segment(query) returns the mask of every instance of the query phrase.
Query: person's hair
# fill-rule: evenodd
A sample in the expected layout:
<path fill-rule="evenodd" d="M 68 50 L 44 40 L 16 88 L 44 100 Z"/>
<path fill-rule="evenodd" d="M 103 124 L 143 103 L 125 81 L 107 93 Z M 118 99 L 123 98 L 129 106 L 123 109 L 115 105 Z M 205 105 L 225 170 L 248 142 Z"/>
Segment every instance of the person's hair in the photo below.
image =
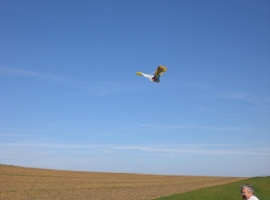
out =
<path fill-rule="evenodd" d="M 246 188 L 248 189 L 248 191 L 254 194 L 255 194 L 255 191 L 252 185 L 248 184 L 245 184 L 241 186 L 241 191 L 240 191 L 241 193 L 243 189 Z"/>

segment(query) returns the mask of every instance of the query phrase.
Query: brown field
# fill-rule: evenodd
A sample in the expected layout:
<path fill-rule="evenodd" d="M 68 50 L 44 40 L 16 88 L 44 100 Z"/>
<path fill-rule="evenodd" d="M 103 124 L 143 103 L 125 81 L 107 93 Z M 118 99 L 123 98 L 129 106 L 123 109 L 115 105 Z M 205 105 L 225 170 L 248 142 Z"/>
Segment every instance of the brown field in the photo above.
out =
<path fill-rule="evenodd" d="M 181 193 L 205 187 L 224 184 L 245 179 L 246 178 L 232 177 L 214 177 L 192 176 L 176 176 L 154 175 L 132 174 L 110 173 L 83 172 L 52 170 L 29 168 L 0 165 L 0 200 L 18 200 L 61 199 L 71 199 L 112 200 L 148 200 L 177 193 Z"/>

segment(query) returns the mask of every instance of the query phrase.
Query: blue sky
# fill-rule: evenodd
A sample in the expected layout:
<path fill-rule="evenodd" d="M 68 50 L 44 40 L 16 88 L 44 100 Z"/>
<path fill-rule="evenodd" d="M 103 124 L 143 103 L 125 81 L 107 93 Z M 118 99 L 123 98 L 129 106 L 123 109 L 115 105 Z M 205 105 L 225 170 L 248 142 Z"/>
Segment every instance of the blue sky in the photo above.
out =
<path fill-rule="evenodd" d="M 188 1 L 180 0 L 133 0 L 67 1 L 1 0 L 0 5 L 0 143 L 0 163 L 33 167 L 74 170 L 158 174 L 228 176 L 253 176 L 270 174 L 270 6 L 270 2 L 261 0 L 233 0 L 223 1 L 209 0 L 205 1 L 195 0 Z M 151 74 L 159 64 L 168 66 L 168 71 L 162 76 L 159 84 L 134 74 L 138 71 Z"/>

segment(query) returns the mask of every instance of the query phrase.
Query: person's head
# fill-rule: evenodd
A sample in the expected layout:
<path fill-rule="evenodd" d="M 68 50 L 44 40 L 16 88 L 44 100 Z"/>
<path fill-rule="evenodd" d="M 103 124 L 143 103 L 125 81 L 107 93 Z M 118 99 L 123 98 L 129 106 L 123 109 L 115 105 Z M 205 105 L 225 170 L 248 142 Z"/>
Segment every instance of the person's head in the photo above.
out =
<path fill-rule="evenodd" d="M 249 184 L 246 184 L 241 186 L 241 192 L 240 190 L 243 199 L 247 199 L 254 195 L 255 193 L 253 186 Z"/>

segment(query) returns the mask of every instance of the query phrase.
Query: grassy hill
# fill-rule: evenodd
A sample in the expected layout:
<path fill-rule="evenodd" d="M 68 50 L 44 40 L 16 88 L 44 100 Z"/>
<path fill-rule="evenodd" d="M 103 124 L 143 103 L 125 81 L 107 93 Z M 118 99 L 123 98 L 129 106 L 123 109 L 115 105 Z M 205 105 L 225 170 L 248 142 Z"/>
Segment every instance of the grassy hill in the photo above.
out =
<path fill-rule="evenodd" d="M 158 200 L 197 200 L 195 199 L 204 200 L 241 200 L 240 191 L 240 186 L 244 184 L 250 184 L 254 186 L 255 190 L 255 195 L 261 200 L 270 200 L 270 177 L 254 177 L 256 178 L 251 178 L 249 179 L 236 182 L 223 185 L 215 186 L 201 189 L 184 193 L 180 194 L 177 194 L 166 197 L 155 199 Z"/>

